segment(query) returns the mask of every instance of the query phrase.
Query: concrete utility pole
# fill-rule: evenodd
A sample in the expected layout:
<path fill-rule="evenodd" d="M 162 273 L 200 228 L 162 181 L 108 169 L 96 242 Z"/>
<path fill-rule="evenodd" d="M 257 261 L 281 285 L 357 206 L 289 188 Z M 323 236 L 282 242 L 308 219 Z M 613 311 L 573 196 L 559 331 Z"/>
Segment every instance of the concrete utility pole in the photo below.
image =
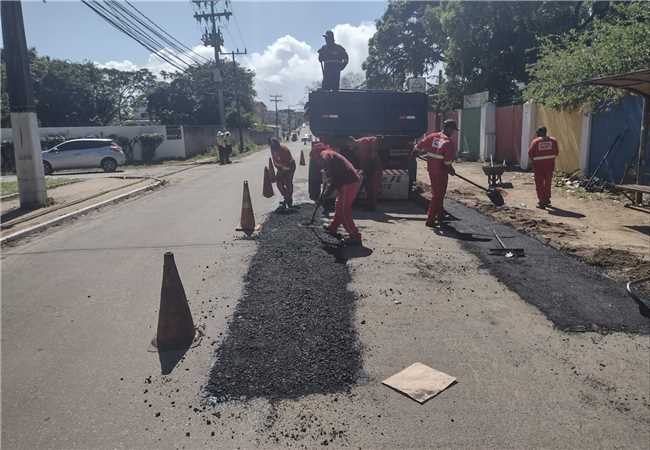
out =
<path fill-rule="evenodd" d="M 238 116 L 238 130 L 240 145 L 240 154 L 244 152 L 244 146 L 242 126 L 241 124 L 242 118 L 241 114 L 240 105 L 239 80 L 234 77 L 235 83 L 235 91 L 236 105 Z M 233 70 L 234 75 L 236 68 L 235 55 L 247 55 L 247 49 L 244 50 L 244 52 L 240 52 L 238 48 L 237 51 L 233 51 L 229 53 L 222 53 L 223 56 L 229 54 L 232 56 Z"/>
<path fill-rule="evenodd" d="M 282 100 L 281 95 L 275 94 L 274 95 L 270 95 L 270 101 L 275 103 L 275 120 L 276 132 L 276 136 L 279 140 L 280 137 L 279 134 L 279 130 L 278 109 L 278 103 Z"/>
<path fill-rule="evenodd" d="M 10 117 L 12 126 L 16 167 L 21 208 L 30 209 L 47 206 L 47 197 L 44 172 L 33 91 L 23 20 L 21 4 L 19 0 L 1 2 L 2 31 L 7 75 L 7 88 L 10 106 Z"/>
<path fill-rule="evenodd" d="M 216 10 L 216 6 L 222 0 L 191 0 L 198 7 L 198 12 L 194 14 L 194 17 L 200 25 L 204 22 L 204 33 L 202 37 L 202 41 L 205 46 L 212 46 L 214 50 L 214 56 L 216 65 L 216 69 L 214 75 L 214 80 L 217 85 L 217 97 L 219 112 L 219 125 L 220 129 L 225 129 L 225 114 L 223 96 L 223 78 L 221 72 L 221 61 L 219 56 L 221 52 L 221 47 L 223 44 L 223 36 L 219 27 L 217 21 L 220 23 L 222 17 L 228 20 L 232 13 L 226 9 L 222 11 Z M 209 4 L 209 12 L 203 9 Z M 224 1 L 225 6 L 228 7 L 228 2 Z"/>

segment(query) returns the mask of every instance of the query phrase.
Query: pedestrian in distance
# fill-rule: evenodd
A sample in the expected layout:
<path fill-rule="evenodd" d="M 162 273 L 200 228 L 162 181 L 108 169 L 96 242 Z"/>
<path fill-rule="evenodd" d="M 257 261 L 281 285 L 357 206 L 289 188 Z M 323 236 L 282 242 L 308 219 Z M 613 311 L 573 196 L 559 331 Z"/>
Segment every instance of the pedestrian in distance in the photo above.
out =
<path fill-rule="evenodd" d="M 224 163 L 225 165 L 225 152 L 224 139 L 223 132 L 218 130 L 217 134 L 216 143 L 218 151 L 219 160 L 219 164 L 223 165 Z"/>
<path fill-rule="evenodd" d="M 451 140 L 458 129 L 456 122 L 450 119 L 443 122 L 443 131 L 429 133 L 416 143 L 414 152 L 427 160 L 427 167 L 430 179 L 432 196 L 427 215 L 426 226 L 431 227 L 439 226 L 443 223 L 444 217 L 444 199 L 447 188 L 449 175 L 455 175 L 455 171 L 452 165 L 455 155 Z"/>
<path fill-rule="evenodd" d="M 283 199 L 280 204 L 280 208 L 289 208 L 293 206 L 293 179 L 296 168 L 296 163 L 289 149 L 285 146 L 280 144 L 278 138 L 272 137 L 269 141 L 270 148 L 273 164 L 276 170 L 276 185 Z"/>
<path fill-rule="evenodd" d="M 547 128 L 543 126 L 536 130 L 536 138 L 532 140 L 528 151 L 528 155 L 532 162 L 538 200 L 538 208 L 542 209 L 551 206 L 551 186 L 553 174 L 555 167 L 555 160 L 559 152 L 559 147 L 557 141 L 554 137 L 547 136 Z"/>
<path fill-rule="evenodd" d="M 326 44 L 318 50 L 319 60 L 323 74 L 322 89 L 331 90 L 338 90 L 340 82 L 340 72 L 347 66 L 349 58 L 345 49 L 340 45 L 335 43 L 333 32 L 328 30 L 323 36 L 325 39 Z"/>
<path fill-rule="evenodd" d="M 381 189 L 382 173 L 382 161 L 379 154 L 379 149 L 383 140 L 383 136 L 369 136 L 356 139 L 352 137 L 349 138 L 351 142 L 359 163 L 359 167 L 363 173 L 363 185 L 365 188 L 367 201 L 366 205 L 369 210 L 376 210 Z"/>
<path fill-rule="evenodd" d="M 224 132 L 224 153 L 225 163 L 229 165 L 232 161 L 230 159 L 233 149 L 233 140 L 229 131 Z"/>
<path fill-rule="evenodd" d="M 318 159 L 323 171 L 323 177 L 327 184 L 323 195 L 325 199 L 335 190 L 337 191 L 334 216 L 329 225 L 325 226 L 325 231 L 333 236 L 338 237 L 338 229 L 341 224 L 349 235 L 343 242 L 347 246 L 362 246 L 362 236 L 354 222 L 352 214 L 352 206 L 361 185 L 361 179 L 357 171 L 350 161 L 342 155 L 330 148 L 322 147 Z"/>

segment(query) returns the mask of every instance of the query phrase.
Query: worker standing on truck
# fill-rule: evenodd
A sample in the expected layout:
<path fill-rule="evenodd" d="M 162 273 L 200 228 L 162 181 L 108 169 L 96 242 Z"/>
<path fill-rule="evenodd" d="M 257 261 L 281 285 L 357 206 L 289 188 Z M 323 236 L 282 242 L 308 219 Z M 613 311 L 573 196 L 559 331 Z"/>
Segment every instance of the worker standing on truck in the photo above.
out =
<path fill-rule="evenodd" d="M 536 130 L 536 138 L 531 142 L 528 152 L 529 157 L 532 161 L 537 194 L 539 203 L 537 207 L 542 209 L 551 205 L 551 188 L 552 178 L 555 166 L 555 159 L 559 153 L 559 149 L 557 141 L 554 137 L 547 136 L 547 128 L 543 126 Z"/>
<path fill-rule="evenodd" d="M 367 202 L 367 206 L 369 210 L 375 210 L 381 189 L 382 173 L 382 162 L 379 153 L 379 148 L 384 136 L 369 136 L 356 139 L 350 138 L 353 143 L 353 146 L 356 152 L 359 163 L 359 167 L 363 172 L 364 184 L 366 192 Z"/>
<path fill-rule="evenodd" d="M 455 171 L 452 165 L 455 155 L 451 140 L 454 133 L 458 131 L 457 123 L 453 120 L 449 119 L 444 121 L 442 132 L 433 132 L 428 134 L 414 145 L 416 154 L 423 155 L 427 161 L 427 166 L 430 179 L 432 195 L 427 217 L 426 226 L 431 227 L 438 225 L 442 222 L 444 198 L 446 193 L 449 175 L 455 175 Z"/>
<path fill-rule="evenodd" d="M 349 237 L 344 240 L 344 244 L 350 246 L 362 246 L 362 237 L 353 220 L 352 213 L 352 205 L 360 188 L 361 182 L 360 176 L 350 161 L 340 154 L 330 148 L 322 147 L 318 159 L 323 169 L 324 177 L 327 181 L 327 187 L 323 196 L 325 199 L 335 188 L 337 191 L 335 206 L 335 213 L 333 218 L 329 225 L 325 227 L 326 232 L 336 236 L 339 225 L 343 225 Z"/>
<path fill-rule="evenodd" d="M 328 90 L 338 90 L 340 81 L 340 72 L 347 66 L 349 58 L 346 50 L 341 46 L 335 43 L 333 32 L 328 30 L 323 36 L 327 43 L 318 50 L 319 58 L 323 74 L 322 88 Z"/>
<path fill-rule="evenodd" d="M 276 169 L 276 183 L 277 187 L 284 199 L 280 206 L 284 208 L 288 207 L 292 207 L 293 183 L 293 179 L 296 168 L 296 164 L 289 149 L 285 146 L 281 145 L 277 138 L 273 137 L 269 139 L 270 149 L 273 163 Z"/>

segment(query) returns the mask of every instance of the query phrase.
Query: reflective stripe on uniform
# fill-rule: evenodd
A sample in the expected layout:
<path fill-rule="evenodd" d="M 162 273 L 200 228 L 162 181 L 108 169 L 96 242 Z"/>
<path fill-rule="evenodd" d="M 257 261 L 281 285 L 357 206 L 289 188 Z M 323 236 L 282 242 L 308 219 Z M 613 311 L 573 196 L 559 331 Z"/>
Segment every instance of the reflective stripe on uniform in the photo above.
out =
<path fill-rule="evenodd" d="M 452 161 L 444 161 L 444 165 L 451 165 L 452 163 Z"/>
<path fill-rule="evenodd" d="M 556 155 L 547 155 L 545 156 L 539 156 L 531 158 L 535 161 L 538 160 L 556 159 Z"/>
<path fill-rule="evenodd" d="M 434 159 L 444 159 L 444 155 L 433 153 L 427 153 L 427 158 Z"/>

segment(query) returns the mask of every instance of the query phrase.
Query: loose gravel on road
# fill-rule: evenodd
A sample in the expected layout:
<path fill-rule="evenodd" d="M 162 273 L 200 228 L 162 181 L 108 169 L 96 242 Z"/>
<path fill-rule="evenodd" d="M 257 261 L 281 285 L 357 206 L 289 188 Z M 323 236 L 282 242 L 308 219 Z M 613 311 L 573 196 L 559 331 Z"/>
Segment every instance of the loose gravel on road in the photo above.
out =
<path fill-rule="evenodd" d="M 311 218 L 311 208 L 304 205 L 292 214 L 272 214 L 258 236 L 258 250 L 252 261 L 245 279 L 245 289 L 231 320 L 228 333 L 216 351 L 216 361 L 211 371 L 206 391 L 216 401 L 242 400 L 260 397 L 271 399 L 296 398 L 310 394 L 344 392 L 354 383 L 361 368 L 361 352 L 354 324 L 356 296 L 345 288 L 351 279 L 346 265 L 340 263 L 323 249 L 310 228 L 298 226 Z"/>

